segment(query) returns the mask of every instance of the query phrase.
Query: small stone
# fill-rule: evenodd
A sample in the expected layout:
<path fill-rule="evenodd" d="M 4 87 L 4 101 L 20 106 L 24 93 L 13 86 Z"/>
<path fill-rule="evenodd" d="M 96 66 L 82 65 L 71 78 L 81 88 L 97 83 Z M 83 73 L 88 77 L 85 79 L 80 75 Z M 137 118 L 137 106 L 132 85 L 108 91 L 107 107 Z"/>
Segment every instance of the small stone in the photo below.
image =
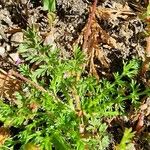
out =
<path fill-rule="evenodd" d="M 9 54 L 9 55 L 15 63 L 16 62 L 17 62 L 19 58 L 19 54 L 17 53 L 13 53 Z"/>
<path fill-rule="evenodd" d="M 11 48 L 9 44 L 7 44 L 6 47 L 5 47 L 7 52 L 11 51 Z"/>
<path fill-rule="evenodd" d="M 5 48 L 1 46 L 0 47 L 0 56 L 4 57 L 5 55 Z"/>
<path fill-rule="evenodd" d="M 3 39 L 1 35 L 0 36 L 0 40 L 2 40 Z"/>
<path fill-rule="evenodd" d="M 26 4 L 28 3 L 28 0 L 21 0 L 21 3 L 25 5 Z"/>
<path fill-rule="evenodd" d="M 43 44 L 46 45 L 52 45 L 54 42 L 54 38 L 53 34 L 49 34 L 45 39 Z"/>
<path fill-rule="evenodd" d="M 44 41 L 43 45 L 50 45 L 51 46 L 51 50 L 57 49 L 56 48 L 56 44 L 54 40 L 55 38 L 54 31 L 52 30 L 47 36 Z"/>
<path fill-rule="evenodd" d="M 140 108 L 142 109 L 140 110 L 145 110 L 149 107 L 148 106 L 147 104 L 143 104 L 143 106 L 142 104 Z"/>
<path fill-rule="evenodd" d="M 18 44 L 23 42 L 23 32 L 16 32 L 18 33 L 14 33 L 11 38 L 11 43 L 12 41 L 15 45 L 13 46 L 18 46 Z"/>

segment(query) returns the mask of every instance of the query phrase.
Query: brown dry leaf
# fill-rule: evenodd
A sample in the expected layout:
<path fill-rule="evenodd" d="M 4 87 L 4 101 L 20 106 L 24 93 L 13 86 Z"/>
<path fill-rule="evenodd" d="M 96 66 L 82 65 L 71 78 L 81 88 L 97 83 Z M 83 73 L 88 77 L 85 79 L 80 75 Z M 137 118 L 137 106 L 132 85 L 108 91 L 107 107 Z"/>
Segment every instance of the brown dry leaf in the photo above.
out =
<path fill-rule="evenodd" d="M 100 44 L 103 43 L 107 44 L 108 45 L 113 48 L 117 48 L 117 44 L 115 39 L 109 35 L 109 34 L 107 31 L 103 30 L 98 21 L 103 19 L 106 20 L 114 20 L 118 18 L 116 17 L 120 17 L 124 19 L 127 19 L 129 15 L 135 15 L 135 13 L 131 11 L 131 10 L 127 3 L 124 6 L 120 5 L 115 7 L 115 9 L 109 8 L 104 8 L 100 6 L 95 9 L 93 4 L 93 9 L 91 9 L 91 15 L 89 15 L 89 19 L 87 23 L 83 29 L 77 41 L 77 44 L 82 45 L 82 48 L 87 58 L 87 65 L 89 68 L 89 70 L 90 74 L 94 75 L 97 79 L 99 79 L 98 68 L 99 66 L 103 66 L 103 68 L 109 68 L 109 62 L 107 57 L 103 50 L 100 48 Z M 88 38 L 88 39 L 85 38 L 89 37 Z"/>
<path fill-rule="evenodd" d="M 0 146 L 4 144 L 4 143 L 10 135 L 9 130 L 7 128 L 1 127 L 0 128 Z"/>
<path fill-rule="evenodd" d="M 88 60 L 87 63 L 88 67 L 89 65 L 89 70 L 90 74 L 94 75 L 97 79 L 99 79 L 99 75 L 97 71 L 97 69 L 98 64 L 99 64 L 101 64 L 105 67 L 103 68 L 107 68 L 109 67 L 108 60 L 105 53 L 104 53 L 100 47 L 101 42 L 102 43 L 105 43 L 114 48 L 116 48 L 116 40 L 109 35 L 106 31 L 102 29 L 97 20 L 96 17 L 94 17 L 91 22 L 91 26 L 89 31 L 87 31 L 88 25 L 88 23 L 86 24 L 81 33 L 77 41 L 77 44 L 82 45 L 84 42 L 84 34 L 85 36 L 86 32 L 89 32 L 90 36 L 89 34 L 87 45 L 83 48 L 83 50 Z M 97 61 L 97 65 L 95 62 L 95 59 Z"/>
<path fill-rule="evenodd" d="M 0 97 L 6 98 L 12 101 L 13 100 L 15 99 L 14 93 L 20 90 L 21 88 L 21 86 L 22 82 L 14 77 L 13 76 L 9 76 L 4 70 L 3 72 L 0 68 Z"/>

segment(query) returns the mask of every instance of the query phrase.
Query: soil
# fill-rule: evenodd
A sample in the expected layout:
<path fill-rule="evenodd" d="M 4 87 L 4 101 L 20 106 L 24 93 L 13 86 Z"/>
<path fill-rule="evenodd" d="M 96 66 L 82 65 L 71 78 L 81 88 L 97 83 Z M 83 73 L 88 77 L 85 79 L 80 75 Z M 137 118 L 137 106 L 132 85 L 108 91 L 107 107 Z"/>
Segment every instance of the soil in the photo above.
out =
<path fill-rule="evenodd" d="M 35 25 L 38 27 L 40 36 L 42 37 L 44 44 L 50 44 L 60 49 L 62 57 L 70 57 L 72 53 L 72 47 L 75 43 L 82 46 L 83 40 L 83 34 L 88 21 L 88 18 L 93 1 L 91 0 L 57 0 L 57 10 L 55 18 L 53 22 L 47 17 L 47 12 L 43 10 L 42 4 L 41 0 L 37 1 L 31 0 L 32 1 L 25 0 L 21 0 L 17 1 L 13 0 L 0 0 L 0 69 L 7 72 L 11 69 L 16 69 L 17 67 L 16 63 L 19 57 L 19 53 L 17 51 L 18 45 L 23 41 L 24 35 L 24 31 L 30 26 Z M 123 63 L 134 58 L 139 58 L 144 61 L 145 53 L 145 48 L 146 44 L 145 37 L 144 33 L 146 25 L 139 16 L 147 6 L 148 1 L 132 0 L 101 0 L 98 4 L 96 10 L 96 23 L 97 27 L 96 30 L 93 26 L 93 31 L 100 29 L 101 34 L 100 36 L 100 40 L 97 41 L 97 46 L 99 51 L 97 56 L 94 56 L 93 60 L 93 64 L 89 64 L 89 72 L 94 75 L 93 70 L 96 70 L 94 74 L 100 78 L 104 76 L 109 78 L 113 72 L 120 71 L 122 68 Z M 141 131 L 137 137 L 136 142 L 134 149 L 141 149 L 146 150 L 150 149 L 150 142 L 146 141 L 144 137 L 149 135 L 150 119 L 149 112 L 145 118 L 145 127 L 142 132 Z M 111 127 L 110 130 L 114 137 L 114 141 L 119 142 L 116 136 L 116 132 L 122 137 L 122 131 L 120 123 L 114 127 Z M 125 121 L 125 118 L 120 118 L 120 122 L 123 122 L 124 126 L 129 127 L 130 125 L 130 121 Z M 150 107 L 150 102 L 148 99 L 145 103 Z M 94 64 L 93 69 L 91 66 Z"/>

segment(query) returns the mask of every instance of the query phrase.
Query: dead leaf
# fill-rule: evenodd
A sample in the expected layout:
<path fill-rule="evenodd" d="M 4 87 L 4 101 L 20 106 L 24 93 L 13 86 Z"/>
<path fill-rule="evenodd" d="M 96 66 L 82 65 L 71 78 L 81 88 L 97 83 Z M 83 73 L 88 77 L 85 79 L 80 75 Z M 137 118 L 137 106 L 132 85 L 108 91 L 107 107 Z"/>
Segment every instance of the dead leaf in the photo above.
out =
<path fill-rule="evenodd" d="M 15 99 L 15 92 L 18 92 L 21 88 L 21 86 L 22 82 L 14 77 L 13 76 L 9 76 L 4 70 L 3 72 L 1 68 L 0 70 L 0 97 L 5 98 L 6 98 L 12 101 L 13 100 Z"/>
<path fill-rule="evenodd" d="M 90 33 L 90 37 L 89 35 L 87 45 L 84 46 L 84 50 L 83 50 L 86 56 L 88 61 L 87 62 L 87 66 L 89 66 L 89 70 L 90 74 L 94 75 L 97 79 L 99 79 L 99 75 L 97 71 L 97 66 L 99 65 L 95 63 L 95 60 L 97 60 L 105 67 L 103 68 L 107 68 L 109 67 L 108 60 L 106 55 L 100 47 L 101 42 L 102 43 L 105 43 L 114 48 L 116 48 L 116 40 L 109 35 L 106 31 L 102 29 L 98 22 L 96 18 L 94 17 L 91 22 L 91 26 L 90 31 L 88 31 Z M 77 41 L 77 44 L 82 45 L 83 41 L 84 41 L 84 35 L 86 30 L 87 30 L 88 24 L 86 24 L 86 26 L 84 28 Z"/>
<path fill-rule="evenodd" d="M 10 135 L 10 134 L 8 129 L 3 127 L 0 127 L 0 145 L 3 145 L 4 143 Z"/>

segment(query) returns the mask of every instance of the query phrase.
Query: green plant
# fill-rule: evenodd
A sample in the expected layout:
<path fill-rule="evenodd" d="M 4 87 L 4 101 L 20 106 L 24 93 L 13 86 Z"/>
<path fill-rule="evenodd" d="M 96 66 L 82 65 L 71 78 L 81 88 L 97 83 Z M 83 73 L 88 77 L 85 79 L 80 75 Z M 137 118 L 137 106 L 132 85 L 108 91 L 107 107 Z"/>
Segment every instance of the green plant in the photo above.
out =
<path fill-rule="evenodd" d="M 119 145 L 117 145 L 115 149 L 118 150 L 130 150 L 131 149 L 132 141 L 131 141 L 135 134 L 134 131 L 133 133 L 131 127 L 130 129 L 126 128 L 124 132 L 124 134 L 121 141 Z"/>
<path fill-rule="evenodd" d="M 56 17 L 55 13 L 56 9 L 56 1 L 54 0 L 43 0 L 43 9 L 47 11 L 48 11 L 47 16 L 48 22 L 50 27 L 52 27 L 54 21 Z"/>
<path fill-rule="evenodd" d="M 149 3 L 146 9 L 145 11 L 144 9 L 144 11 L 140 16 L 143 21 L 147 24 L 147 26 L 144 33 L 145 33 L 146 36 L 149 36 L 150 34 L 150 20 L 149 22 L 150 18 L 150 3 Z"/>
<path fill-rule="evenodd" d="M 54 148 L 58 150 L 82 150 L 86 149 L 99 150 L 105 150 L 108 146 L 110 142 L 109 134 L 107 132 L 107 125 L 104 121 L 106 117 L 110 118 L 119 115 L 125 115 L 125 103 L 130 102 L 136 106 L 139 104 L 139 97 L 142 95 L 149 94 L 149 89 L 142 91 L 134 79 L 138 72 L 139 65 L 138 60 L 132 60 L 128 63 L 124 63 L 123 69 L 121 73 L 114 73 L 114 80 L 110 81 L 103 79 L 97 81 L 95 77 L 88 75 L 82 66 L 86 61 L 82 52 L 78 47 L 74 47 L 74 52 L 71 58 L 62 58 L 60 55 L 59 50 L 51 50 L 51 46 L 43 46 L 43 45 L 37 31 L 33 28 L 29 28 L 25 33 L 25 41 L 19 46 L 19 52 L 28 64 L 20 65 L 20 72 L 27 78 L 38 85 L 33 87 L 30 83 L 26 83 L 23 87 L 24 91 L 20 93 L 16 93 L 16 99 L 15 103 L 10 104 L 0 101 L 0 122 L 1 120 L 6 128 L 14 127 L 19 130 L 17 134 L 6 141 L 3 149 L 13 147 L 19 143 L 23 149 L 31 144 L 32 146 L 36 146 L 42 150 L 50 150 Z M 42 86 L 45 92 L 38 89 L 39 86 Z"/>
<path fill-rule="evenodd" d="M 148 4 L 148 5 L 145 12 L 142 14 L 142 16 L 145 20 L 145 18 L 150 16 L 150 4 Z"/>
<path fill-rule="evenodd" d="M 52 12 L 56 11 L 56 1 L 54 0 L 43 0 L 43 9 L 45 10 L 49 10 L 47 11 Z"/>

